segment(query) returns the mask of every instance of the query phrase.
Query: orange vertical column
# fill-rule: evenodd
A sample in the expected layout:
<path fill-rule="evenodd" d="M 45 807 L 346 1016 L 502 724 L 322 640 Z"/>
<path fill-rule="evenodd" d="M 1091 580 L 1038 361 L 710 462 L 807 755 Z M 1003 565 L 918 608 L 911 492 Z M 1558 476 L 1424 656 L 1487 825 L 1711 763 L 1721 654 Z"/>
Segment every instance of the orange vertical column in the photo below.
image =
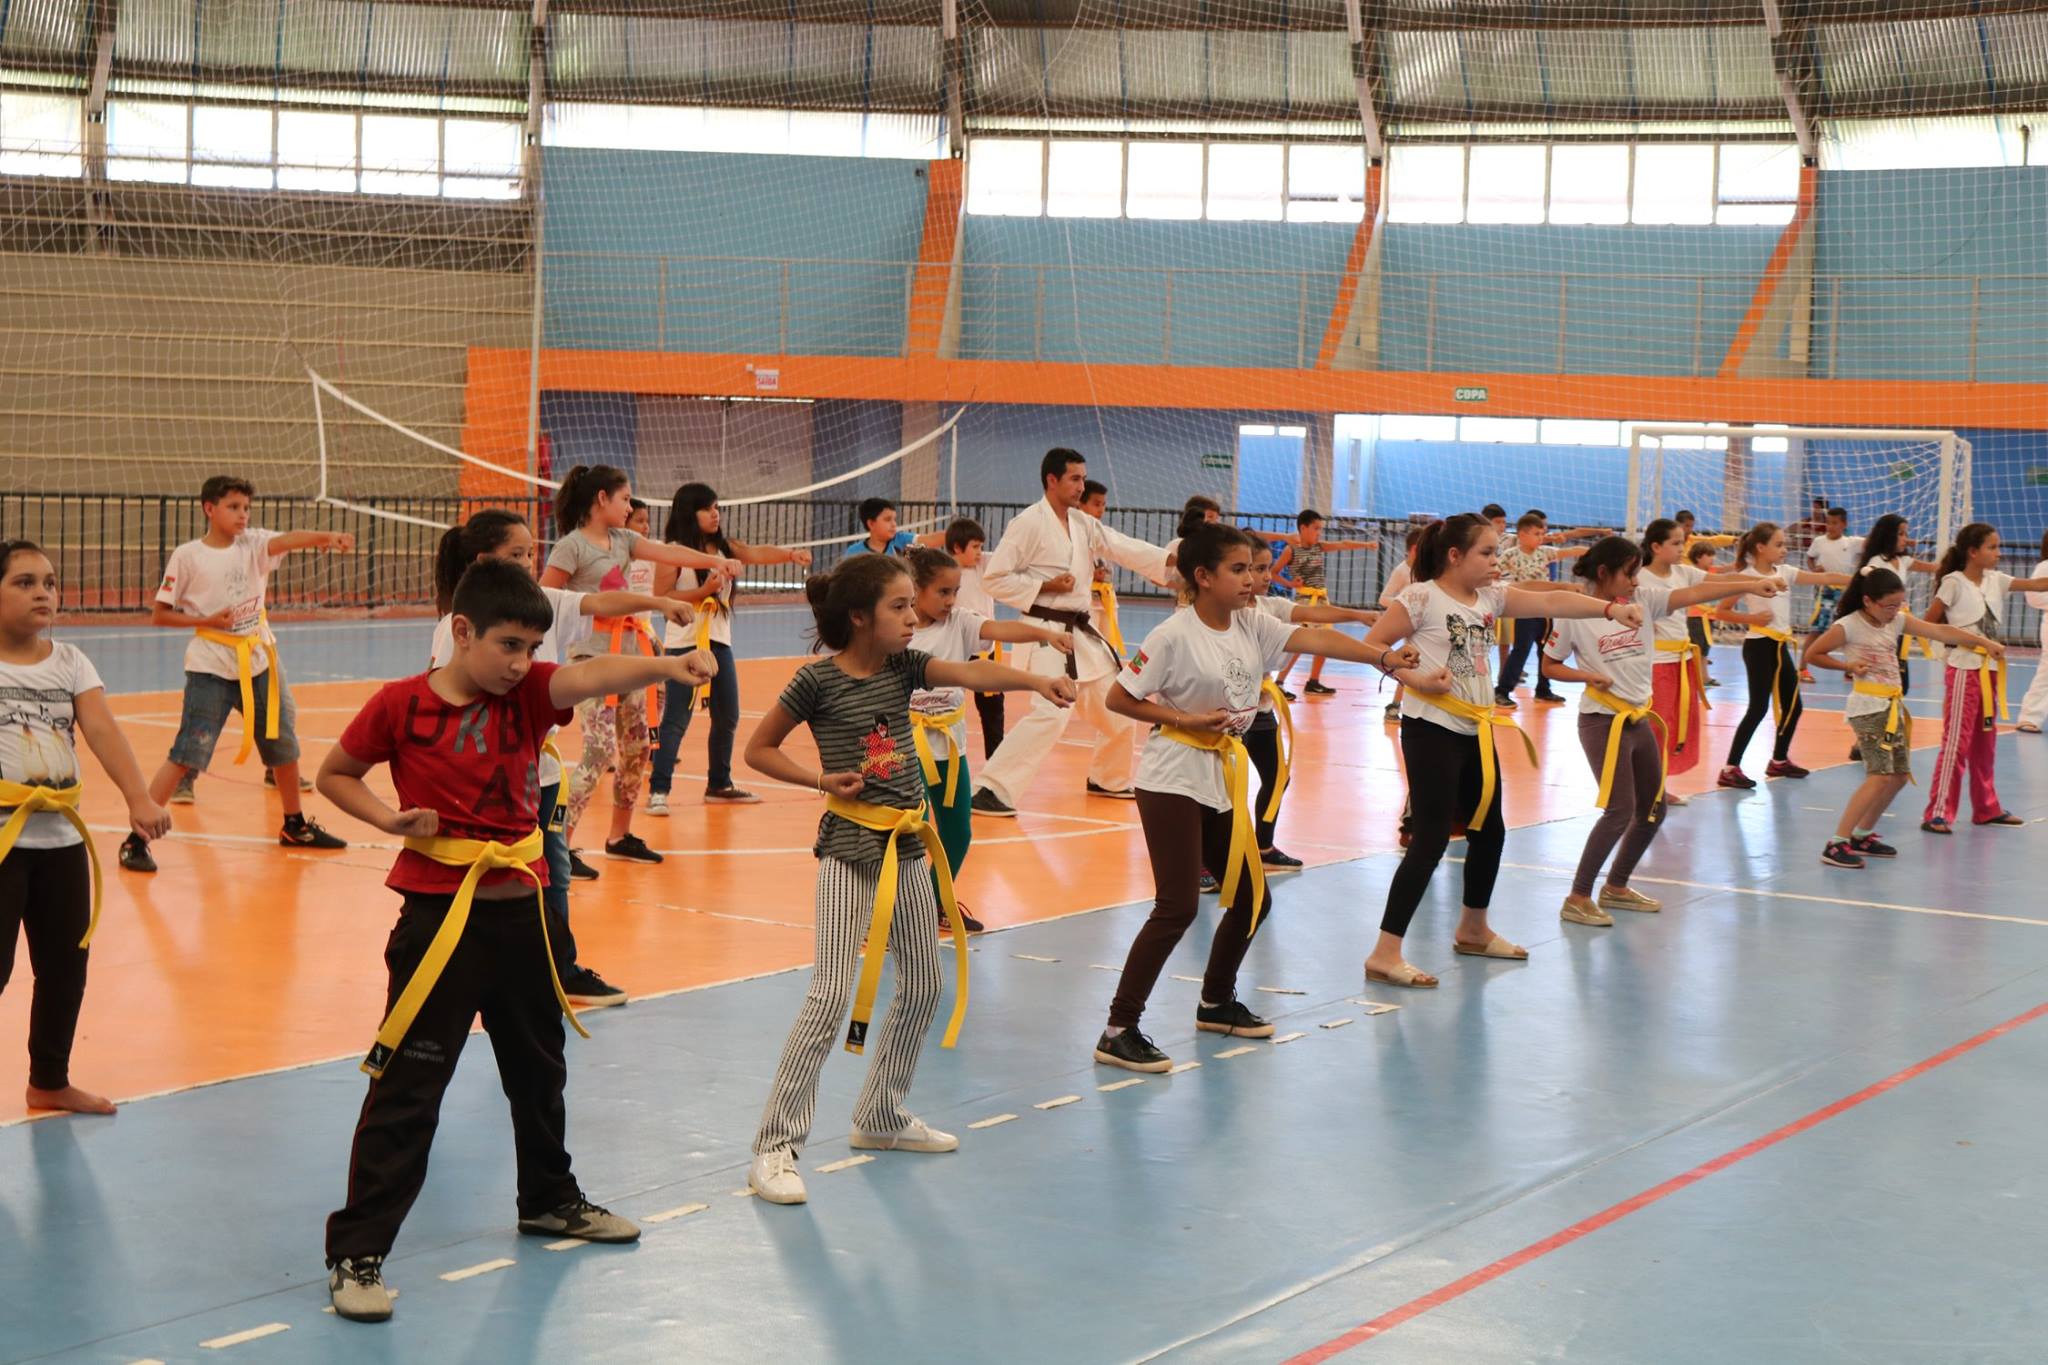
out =
<path fill-rule="evenodd" d="M 938 356 L 952 349 L 947 326 L 954 313 L 960 249 L 960 224 L 964 201 L 964 162 L 956 159 L 930 161 L 927 174 L 927 199 L 920 244 L 907 309 L 906 354 L 910 356 Z"/>
<path fill-rule="evenodd" d="M 1798 198 L 1794 215 L 1783 231 L 1718 372 L 1725 379 L 1740 375 L 1800 248 L 1810 232 L 1816 203 L 1817 168 L 1806 166 L 1801 168 Z"/>
<path fill-rule="evenodd" d="M 1316 369 L 1330 370 L 1349 325 L 1356 301 L 1361 290 L 1380 211 L 1384 168 L 1376 164 L 1367 166 L 1363 216 L 1354 236 L 1316 361 Z"/>

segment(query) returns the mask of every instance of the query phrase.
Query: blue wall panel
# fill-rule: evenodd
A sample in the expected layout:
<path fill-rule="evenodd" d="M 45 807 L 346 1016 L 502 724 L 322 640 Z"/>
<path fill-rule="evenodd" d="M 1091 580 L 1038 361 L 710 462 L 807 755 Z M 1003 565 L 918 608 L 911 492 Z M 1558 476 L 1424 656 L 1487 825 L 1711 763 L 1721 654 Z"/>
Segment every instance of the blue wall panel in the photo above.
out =
<path fill-rule="evenodd" d="M 634 395 L 546 391 L 541 396 L 541 429 L 549 438 L 552 467 L 557 478 L 574 465 L 610 464 L 632 475 L 637 464 L 637 400 Z"/>

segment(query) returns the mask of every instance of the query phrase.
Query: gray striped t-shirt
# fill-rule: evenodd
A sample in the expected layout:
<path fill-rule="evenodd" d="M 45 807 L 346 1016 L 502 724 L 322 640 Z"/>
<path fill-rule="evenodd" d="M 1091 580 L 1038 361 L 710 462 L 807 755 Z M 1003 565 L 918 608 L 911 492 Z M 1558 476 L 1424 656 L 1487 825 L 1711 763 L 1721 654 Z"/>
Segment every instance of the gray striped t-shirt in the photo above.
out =
<path fill-rule="evenodd" d="M 925 688 L 929 654 L 910 648 L 890 656 L 873 676 L 858 679 L 843 671 L 832 656 L 801 666 L 779 698 L 779 704 L 794 720 L 810 725 L 826 773 L 859 771 L 866 781 L 857 799 L 870 804 L 913 810 L 926 800 L 926 787 L 911 735 L 910 700 L 912 693 Z M 856 864 L 879 863 L 885 854 L 884 836 L 827 812 L 821 819 L 813 854 Z M 905 858 L 922 854 L 922 845 L 912 836 L 899 838 L 899 854 Z"/>

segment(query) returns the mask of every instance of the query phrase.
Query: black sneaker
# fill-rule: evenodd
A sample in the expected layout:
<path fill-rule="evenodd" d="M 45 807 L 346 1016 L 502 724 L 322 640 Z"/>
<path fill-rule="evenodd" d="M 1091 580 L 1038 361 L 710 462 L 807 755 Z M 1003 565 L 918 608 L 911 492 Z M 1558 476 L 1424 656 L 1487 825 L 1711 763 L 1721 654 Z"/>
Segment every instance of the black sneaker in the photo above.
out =
<path fill-rule="evenodd" d="M 1291 703 L 1300 699 L 1295 692 L 1283 687 L 1280 690 L 1282 697 Z"/>
<path fill-rule="evenodd" d="M 362 1322 L 384 1322 L 392 1316 L 392 1295 L 381 1279 L 382 1255 L 342 1258 L 330 1267 L 330 1298 L 337 1316 L 347 1320 Z"/>
<path fill-rule="evenodd" d="M 1171 1058 L 1159 1049 L 1135 1027 L 1129 1027 L 1112 1037 L 1106 1030 L 1095 1045 L 1094 1058 L 1096 1062 L 1144 1073 L 1164 1073 L 1172 1068 Z"/>
<path fill-rule="evenodd" d="M 1205 868 L 1201 871 L 1198 890 L 1200 894 L 1220 894 L 1220 881 Z"/>
<path fill-rule="evenodd" d="M 1304 865 L 1302 861 L 1276 848 L 1261 851 L 1260 857 L 1263 868 L 1269 872 L 1284 872 L 1299 871 Z"/>
<path fill-rule="evenodd" d="M 328 850 L 346 849 L 348 843 L 326 831 L 313 818 L 302 815 L 298 817 L 286 817 L 279 836 L 280 846 Z"/>
<path fill-rule="evenodd" d="M 120 845 L 118 859 L 120 867 L 128 871 L 140 873 L 155 873 L 159 868 L 150 852 L 148 843 L 131 833 Z"/>
<path fill-rule="evenodd" d="M 1512 711 L 1518 709 L 1518 705 L 1512 696 L 1502 694 L 1497 692 L 1494 699 L 1494 704 L 1496 708 Z"/>
<path fill-rule="evenodd" d="M 572 880 L 590 881 L 598 879 L 599 873 L 582 859 L 576 850 L 571 849 L 569 855 L 570 876 Z"/>
<path fill-rule="evenodd" d="M 1823 864 L 1832 867 L 1848 869 L 1861 869 L 1866 866 L 1864 857 L 1859 854 L 1848 840 L 1837 840 L 1829 841 L 1820 857 Z"/>
<path fill-rule="evenodd" d="M 598 1009 L 625 1005 L 628 1001 L 627 993 L 606 981 L 592 969 L 578 965 L 562 976 L 561 984 L 570 1003 L 580 1010 Z"/>
<path fill-rule="evenodd" d="M 1222 1005 L 1198 1007 L 1196 1018 L 1198 1030 L 1244 1037 L 1260 1038 L 1272 1036 L 1276 1027 L 1252 1012 L 1241 1001 L 1234 999 Z"/>
<path fill-rule="evenodd" d="M 629 1220 L 595 1204 L 580 1194 L 549 1213 L 519 1220 L 517 1230 L 527 1235 L 577 1239 L 601 1243 L 629 1243 L 639 1240 L 641 1230 Z"/>
<path fill-rule="evenodd" d="M 607 842 L 603 847 L 607 857 L 651 865 L 660 865 L 664 860 L 663 856 L 649 848 L 637 835 L 629 834 L 619 839 Z"/>
<path fill-rule="evenodd" d="M 1860 750 L 1860 746 L 1853 746 L 1849 752 L 1847 761 L 1852 763 L 1861 762 L 1863 757 Z"/>
<path fill-rule="evenodd" d="M 1135 800 L 1136 793 L 1134 788 L 1128 787 L 1119 789 L 1105 787 L 1091 780 L 1086 783 L 1086 791 L 1088 795 L 1113 799 L 1128 800 Z"/>
<path fill-rule="evenodd" d="M 976 792 L 970 804 L 970 808 L 973 813 L 1001 818 L 1015 818 L 1017 811 L 989 789 L 984 788 Z"/>
<path fill-rule="evenodd" d="M 1535 700 L 1540 703 L 1555 705 L 1565 704 L 1567 698 L 1553 691 L 1543 690 L 1535 693 Z"/>
<path fill-rule="evenodd" d="M 1887 858 L 1896 857 L 1898 852 L 1896 848 L 1881 841 L 1873 834 L 1856 837 L 1849 841 L 1853 852 L 1865 858 Z"/>
<path fill-rule="evenodd" d="M 1304 694 L 1314 696 L 1335 695 L 1338 690 L 1325 684 L 1318 679 L 1309 679 L 1303 687 Z"/>
<path fill-rule="evenodd" d="M 969 935 L 985 933 L 985 925 L 970 913 L 964 904 L 956 902 L 961 921 Z M 939 926 L 942 933 L 952 933 L 952 926 L 946 911 L 942 906 L 939 912 Z"/>

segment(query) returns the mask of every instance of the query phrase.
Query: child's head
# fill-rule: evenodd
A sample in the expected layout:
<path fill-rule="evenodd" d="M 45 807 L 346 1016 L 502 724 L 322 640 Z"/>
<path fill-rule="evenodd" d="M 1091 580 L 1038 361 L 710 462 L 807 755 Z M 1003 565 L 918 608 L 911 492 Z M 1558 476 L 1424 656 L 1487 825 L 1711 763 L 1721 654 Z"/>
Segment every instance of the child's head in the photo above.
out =
<path fill-rule="evenodd" d="M 987 538 L 986 533 L 979 523 L 972 518 L 960 517 L 950 522 L 945 531 L 945 548 L 962 569 L 978 567 Z"/>
<path fill-rule="evenodd" d="M 1102 519 L 1105 514 L 1108 489 L 1105 484 L 1093 479 L 1086 479 L 1084 483 L 1080 509 L 1098 520 Z"/>
<path fill-rule="evenodd" d="M 725 553 L 728 545 L 721 531 L 722 519 L 716 492 L 707 483 L 691 482 L 679 486 L 674 495 L 664 530 L 664 540 L 702 551 L 716 550 Z"/>
<path fill-rule="evenodd" d="M 215 475 L 205 480 L 200 491 L 202 509 L 212 531 L 230 537 L 238 536 L 248 528 L 254 489 L 252 482 L 237 476 Z"/>
<path fill-rule="evenodd" d="M 1848 521 L 1847 509 L 1840 507 L 1829 507 L 1826 513 L 1826 535 L 1830 538 L 1839 538 L 1846 534 Z"/>
<path fill-rule="evenodd" d="M 1421 544 L 1429 529 L 1428 524 L 1410 526 L 1405 535 L 1405 560 L 1412 570 L 1417 558 Z"/>
<path fill-rule="evenodd" d="M 1251 567 L 1254 583 L 1254 596 L 1264 595 L 1271 585 L 1274 556 L 1273 545 L 1262 537 L 1254 536 L 1252 540 L 1252 554 Z"/>
<path fill-rule="evenodd" d="M 1897 513 L 1887 513 L 1876 518 L 1865 540 L 1862 556 L 1864 563 L 1879 557 L 1890 558 L 1911 553 L 1907 518 Z"/>
<path fill-rule="evenodd" d="M 1703 541 L 1690 544 L 1686 547 L 1684 554 L 1687 562 L 1694 567 L 1704 571 L 1712 564 L 1716 554 L 1716 547 L 1708 543 Z"/>
<path fill-rule="evenodd" d="M 643 537 L 651 535 L 651 515 L 648 503 L 635 497 L 629 499 L 629 510 L 626 522 L 626 528 Z"/>
<path fill-rule="evenodd" d="M 1638 574 L 1643 561 L 1641 547 L 1622 536 L 1606 536 L 1573 561 L 1572 574 L 1588 583 L 1591 596 L 1611 601 L 1624 600 L 1634 592 Z"/>
<path fill-rule="evenodd" d="M 1252 566 L 1256 540 L 1238 529 L 1218 523 L 1193 527 L 1183 539 L 1177 553 L 1177 568 L 1197 601 L 1206 599 L 1231 611 L 1252 604 L 1256 580 Z"/>
<path fill-rule="evenodd" d="M 1693 533 L 1696 521 L 1694 512 L 1686 509 L 1681 509 L 1674 513 L 1673 519 L 1681 527 L 1688 537 Z"/>
<path fill-rule="evenodd" d="M 1950 573 L 1962 571 L 1980 571 L 1995 567 L 1999 560 L 2001 542 L 1997 529 L 1986 523 L 1972 523 L 1961 528 L 1939 562 L 1935 577 L 1937 584 Z"/>
<path fill-rule="evenodd" d="M 1773 569 L 1784 559 L 1786 551 L 1786 538 L 1781 528 L 1776 523 L 1762 522 L 1750 528 L 1738 542 L 1734 566 L 1739 570 L 1754 568 L 1765 571 Z"/>
<path fill-rule="evenodd" d="M 1495 576 L 1499 534 L 1488 514 L 1457 514 L 1427 527 L 1417 553 L 1412 577 L 1418 582 L 1438 581 L 1471 590 L 1485 585 Z"/>
<path fill-rule="evenodd" d="M 960 565 L 950 553 L 927 546 L 913 546 L 906 553 L 916 595 L 916 607 L 921 621 L 936 622 L 949 618 L 956 602 L 961 580 Z"/>
<path fill-rule="evenodd" d="M 478 689 L 501 697 L 515 689 L 526 675 L 553 619 L 554 611 L 532 575 L 518 564 L 489 557 L 476 560 L 463 572 L 452 599 L 455 652 L 450 665 Z"/>
<path fill-rule="evenodd" d="M 566 535 L 588 525 L 605 529 L 624 528 L 631 512 L 632 497 L 629 478 L 622 469 L 603 464 L 591 466 L 577 465 L 564 476 L 554 502 L 558 534 Z"/>
<path fill-rule="evenodd" d="M 870 638 L 886 653 L 897 653 L 906 648 L 917 626 L 914 583 L 903 561 L 892 556 L 857 554 L 847 556 L 829 575 L 814 575 L 806 582 L 806 597 L 814 616 L 816 646 L 835 651 L 845 651 L 857 641 Z"/>
<path fill-rule="evenodd" d="M 1672 566 L 1678 562 L 1685 543 L 1684 531 L 1674 519 L 1659 518 L 1650 522 L 1645 529 L 1641 545 L 1642 558 L 1646 565 Z"/>
<path fill-rule="evenodd" d="M 1547 529 L 1547 523 L 1541 512 L 1531 511 L 1522 515 L 1518 520 L 1516 526 L 1516 537 L 1519 548 L 1525 553 L 1533 551 L 1542 545 Z"/>
<path fill-rule="evenodd" d="M 1183 539 L 1194 529 L 1204 525 L 1215 524 L 1221 522 L 1221 508 L 1219 503 L 1211 497 L 1197 494 L 1189 498 L 1185 504 L 1177 529 L 1177 535 Z"/>
<path fill-rule="evenodd" d="M 1496 503 L 1490 503 L 1481 509 L 1480 517 L 1490 522 L 1497 536 L 1504 536 L 1507 532 L 1507 515 L 1503 506 Z"/>
<path fill-rule="evenodd" d="M 487 508 L 474 514 L 461 526 L 446 531 L 438 544 L 435 562 L 435 589 L 438 614 L 446 615 L 452 611 L 455 592 L 467 568 L 482 559 L 503 559 L 531 572 L 534 543 L 528 524 L 520 514 L 501 508 Z"/>
<path fill-rule="evenodd" d="M 1301 543 L 1307 545 L 1316 545 L 1322 538 L 1325 527 L 1325 519 L 1321 513 L 1314 509 L 1303 509 L 1297 515 L 1297 534 Z"/>
<path fill-rule="evenodd" d="M 47 628 L 54 622 L 58 604 L 57 576 L 52 562 L 36 543 L 26 540 L 0 541 L 0 634 L 14 636 L 31 635 Z"/>
<path fill-rule="evenodd" d="M 1850 584 L 1844 589 L 1837 613 L 1839 619 L 1859 610 L 1881 625 L 1888 624 L 1905 605 L 1905 589 L 1902 580 L 1891 570 L 1878 566 L 1867 566 L 1851 578 Z"/>
<path fill-rule="evenodd" d="M 876 496 L 865 499 L 859 504 L 858 513 L 870 543 L 878 541 L 885 544 L 896 535 L 898 527 L 898 513 L 896 504 L 888 498 Z"/>

